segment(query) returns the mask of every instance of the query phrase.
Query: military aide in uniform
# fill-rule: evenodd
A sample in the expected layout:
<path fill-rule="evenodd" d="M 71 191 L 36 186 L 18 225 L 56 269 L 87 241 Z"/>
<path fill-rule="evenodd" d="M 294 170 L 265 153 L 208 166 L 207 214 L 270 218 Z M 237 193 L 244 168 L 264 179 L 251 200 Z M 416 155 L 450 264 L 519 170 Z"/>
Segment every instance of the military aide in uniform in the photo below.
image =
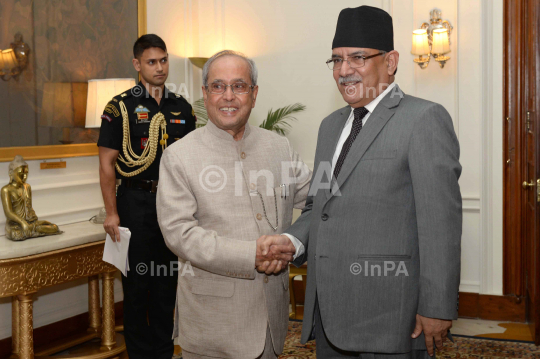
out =
<path fill-rule="evenodd" d="M 144 35 L 135 42 L 133 64 L 142 79 L 138 85 L 115 97 L 109 102 L 104 110 L 99 140 L 100 178 L 101 188 L 107 213 L 104 228 L 111 238 L 119 238 L 118 226 L 127 227 L 132 231 L 128 255 L 131 269 L 127 277 L 122 276 L 124 296 L 124 323 L 126 344 L 130 359 L 145 358 L 171 358 L 173 354 L 172 330 L 178 272 L 170 270 L 177 262 L 177 258 L 166 246 L 157 221 L 156 206 L 156 192 L 158 184 L 160 159 L 166 147 L 195 129 L 195 117 L 189 103 L 182 96 L 169 92 L 164 85 L 168 75 L 168 56 L 165 43 L 157 35 Z M 115 196 L 116 179 L 120 179 L 121 183 Z M 158 277 L 157 268 L 162 269 Z"/>

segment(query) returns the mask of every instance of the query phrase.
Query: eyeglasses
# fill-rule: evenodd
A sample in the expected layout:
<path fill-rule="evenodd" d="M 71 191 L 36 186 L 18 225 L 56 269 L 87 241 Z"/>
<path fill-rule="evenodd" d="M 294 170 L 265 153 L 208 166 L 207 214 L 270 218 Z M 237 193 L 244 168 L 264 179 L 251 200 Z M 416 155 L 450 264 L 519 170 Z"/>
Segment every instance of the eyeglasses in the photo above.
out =
<path fill-rule="evenodd" d="M 385 52 L 381 52 L 376 54 L 368 56 L 364 56 L 360 55 L 351 56 L 346 60 L 350 68 L 359 68 L 365 66 L 365 60 L 378 56 L 385 54 Z M 344 59 L 337 57 L 335 58 L 329 59 L 326 63 L 330 70 L 340 70 L 342 66 Z"/>
<path fill-rule="evenodd" d="M 215 82 L 206 86 L 206 88 L 210 93 L 217 94 L 224 94 L 229 86 L 230 86 L 233 93 L 238 95 L 239 94 L 248 94 L 254 86 L 248 84 L 244 82 L 237 82 L 230 85 L 227 85 L 221 82 Z"/>

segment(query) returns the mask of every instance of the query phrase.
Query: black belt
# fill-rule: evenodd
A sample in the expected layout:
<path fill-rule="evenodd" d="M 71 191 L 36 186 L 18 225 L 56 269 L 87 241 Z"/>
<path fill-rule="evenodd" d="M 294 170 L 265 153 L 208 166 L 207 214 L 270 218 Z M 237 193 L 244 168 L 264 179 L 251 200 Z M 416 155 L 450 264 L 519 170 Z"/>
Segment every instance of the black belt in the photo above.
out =
<path fill-rule="evenodd" d="M 122 183 L 121 184 L 127 188 L 136 189 L 146 191 L 153 193 L 157 193 L 158 184 L 158 180 L 153 180 L 131 179 L 122 179 Z"/>

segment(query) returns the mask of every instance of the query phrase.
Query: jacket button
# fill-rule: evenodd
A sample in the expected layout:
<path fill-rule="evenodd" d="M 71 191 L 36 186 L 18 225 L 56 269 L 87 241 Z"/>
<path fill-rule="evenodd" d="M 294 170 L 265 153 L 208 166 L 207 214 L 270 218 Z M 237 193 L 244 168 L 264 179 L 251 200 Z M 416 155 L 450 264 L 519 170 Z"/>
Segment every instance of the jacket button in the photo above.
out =
<path fill-rule="evenodd" d="M 321 218 L 323 221 L 327 221 L 329 217 L 327 214 L 323 214 L 321 217 Z"/>
<path fill-rule="evenodd" d="M 258 220 L 262 220 L 262 216 L 259 212 L 256 216 L 256 217 Z"/>
<path fill-rule="evenodd" d="M 241 158 L 244 159 L 246 158 L 246 153 L 244 152 L 241 153 Z"/>
<path fill-rule="evenodd" d="M 264 283 L 268 283 L 268 276 L 265 276 L 264 279 Z"/>

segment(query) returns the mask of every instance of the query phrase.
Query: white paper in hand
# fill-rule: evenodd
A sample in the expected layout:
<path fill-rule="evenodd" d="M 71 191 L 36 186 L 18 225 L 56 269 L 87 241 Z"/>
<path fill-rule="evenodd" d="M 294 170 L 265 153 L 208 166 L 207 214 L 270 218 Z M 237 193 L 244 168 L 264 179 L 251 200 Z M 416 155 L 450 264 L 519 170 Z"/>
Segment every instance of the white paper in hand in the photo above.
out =
<path fill-rule="evenodd" d="M 120 234 L 120 242 L 114 242 L 111 238 L 109 234 L 107 234 L 105 243 L 104 252 L 102 260 L 113 265 L 119 269 L 125 277 L 127 275 L 127 271 L 129 271 L 128 255 L 128 251 L 131 234 L 128 228 L 122 227 L 118 227 Z"/>

